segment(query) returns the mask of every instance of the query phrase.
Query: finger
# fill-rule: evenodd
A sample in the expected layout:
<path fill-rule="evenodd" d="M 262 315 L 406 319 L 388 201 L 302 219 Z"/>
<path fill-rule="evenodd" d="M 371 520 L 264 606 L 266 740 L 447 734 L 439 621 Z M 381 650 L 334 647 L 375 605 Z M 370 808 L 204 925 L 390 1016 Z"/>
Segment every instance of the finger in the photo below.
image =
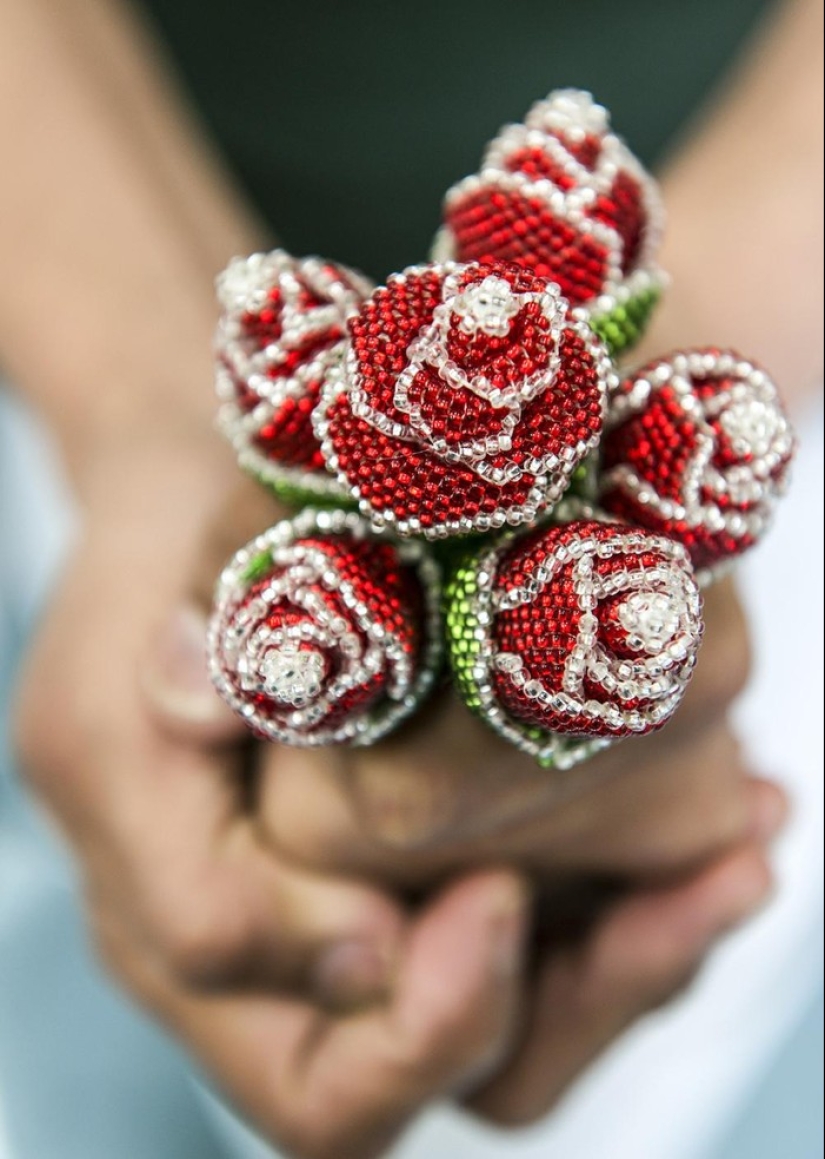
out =
<path fill-rule="evenodd" d="M 147 705 L 153 717 L 170 735 L 195 743 L 212 744 L 241 738 L 248 735 L 247 725 L 219 697 L 208 674 L 206 645 L 207 623 L 215 585 L 222 570 L 235 552 L 252 538 L 288 515 L 287 510 L 252 480 L 243 479 L 230 496 L 208 530 L 189 576 L 182 577 L 177 604 L 170 607 L 157 625 L 140 667 L 140 681 Z"/>
<path fill-rule="evenodd" d="M 113 955 L 129 959 L 124 968 L 138 993 L 182 1036 L 266 1137 L 302 1159 L 377 1159 L 420 1106 L 435 1096 L 450 1093 L 498 1062 L 515 1031 L 526 928 L 526 894 L 522 882 L 507 871 L 478 873 L 450 886 L 412 924 L 392 999 L 387 1008 L 338 1021 L 322 1018 L 299 1004 L 255 997 L 202 999 L 192 996 L 145 967 L 120 945 Z"/>
<path fill-rule="evenodd" d="M 674 744 L 663 733 L 645 740 L 636 749 L 638 760 L 628 760 L 631 751 L 622 745 L 594 760 L 593 783 L 567 783 L 568 773 L 556 774 L 535 767 L 509 784 L 505 766 L 495 783 L 490 780 L 459 796 L 462 808 L 452 824 L 440 830 L 455 806 L 456 780 L 432 775 L 432 767 L 407 768 L 401 754 L 374 772 L 384 783 L 374 791 L 386 814 L 380 831 L 365 822 L 363 810 L 340 764 L 374 759 L 374 753 L 327 753 L 320 759 L 294 750 L 277 754 L 277 776 L 263 776 L 259 804 L 263 827 L 275 844 L 311 865 L 388 881 L 400 886 L 414 885 L 434 875 L 452 873 L 470 862 L 485 864 L 502 858 L 539 877 L 562 872 L 619 872 L 634 876 L 664 875 L 695 866 L 744 839 L 751 831 L 753 802 L 739 744 L 725 723 Z M 395 818 L 396 834 L 419 832 L 419 840 L 385 840 Z M 452 764 L 467 774 L 467 767 L 456 754 Z M 516 808 L 516 798 L 531 808 Z"/>
<path fill-rule="evenodd" d="M 529 1028 L 519 1050 L 504 1071 L 473 1097 L 472 1106 L 478 1113 L 501 1124 L 516 1125 L 531 1122 L 549 1111 L 572 1081 L 619 1033 L 641 1016 L 678 994 L 695 974 L 717 939 L 764 905 L 771 888 L 771 874 L 763 849 L 754 843 L 736 850 L 686 881 L 668 887 L 635 892 L 611 909 L 578 949 L 550 953 L 538 976 Z"/>
<path fill-rule="evenodd" d="M 299 870 L 260 843 L 254 818 L 238 813 L 228 791 L 222 800 L 216 791 L 214 766 L 198 751 L 180 747 L 165 755 L 161 763 L 166 781 L 163 797 L 136 793 L 131 797 L 126 830 L 119 828 L 114 840 L 119 863 L 114 873 L 97 872 L 95 881 L 117 881 L 118 890 L 98 900 L 103 907 L 121 906 L 131 915 L 148 951 L 157 954 L 176 976 L 191 985 L 207 987 L 266 987 L 307 994 L 334 1005 L 356 1003 L 383 995 L 391 979 L 403 917 L 400 908 L 383 893 L 366 885 Z"/>
<path fill-rule="evenodd" d="M 343 959 L 354 974 L 390 973 L 401 913 L 381 892 L 357 883 L 328 879 L 295 869 L 261 844 L 255 819 L 242 808 L 241 771 L 232 752 L 215 753 L 177 742 L 148 727 L 138 713 L 117 716 L 100 715 L 93 720 L 94 731 L 63 745 L 61 753 L 47 753 L 51 782 L 61 779 L 61 811 L 81 852 L 88 898 L 96 909 L 121 913 L 149 952 L 161 957 L 178 976 L 198 986 L 276 986 L 298 991 L 336 989 Z M 387 979 L 375 978 L 375 993 L 384 993 Z M 375 967 L 362 962 L 373 954 Z"/>
<path fill-rule="evenodd" d="M 207 615 L 194 601 L 185 601 L 171 609 L 166 618 L 157 628 L 139 669 L 139 680 L 146 704 L 154 721 L 171 736 L 206 745 L 223 743 L 244 738 L 249 733 L 243 721 L 219 696 L 209 676 L 206 651 Z"/>
<path fill-rule="evenodd" d="M 412 928 L 390 1006 L 330 1027 L 326 1035 L 319 1036 L 300 1068 L 293 1070 L 285 1090 L 287 1105 L 296 1109 L 301 1123 L 317 1121 L 320 1135 L 311 1154 L 358 1157 L 381 1154 L 402 1125 L 428 1101 L 460 1091 L 499 1064 L 517 1030 L 527 921 L 525 885 L 509 871 L 490 871 L 472 875 L 448 887 L 423 913 Z"/>
<path fill-rule="evenodd" d="M 668 730 L 673 737 L 689 736 L 698 728 L 705 728 L 725 717 L 731 706 L 747 685 L 751 670 L 752 658 L 747 619 L 734 579 L 729 576 L 713 584 L 705 591 L 703 613 L 705 629 L 696 667 L 684 699 L 668 725 Z"/>

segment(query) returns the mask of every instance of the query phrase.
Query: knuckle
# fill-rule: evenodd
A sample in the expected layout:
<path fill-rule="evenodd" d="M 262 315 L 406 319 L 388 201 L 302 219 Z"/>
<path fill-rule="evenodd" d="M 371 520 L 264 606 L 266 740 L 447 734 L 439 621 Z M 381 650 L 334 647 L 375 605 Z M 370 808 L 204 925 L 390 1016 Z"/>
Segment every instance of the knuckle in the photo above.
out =
<path fill-rule="evenodd" d="M 412 767 L 407 761 L 399 761 L 390 767 L 370 764 L 356 772 L 354 786 L 357 808 L 366 832 L 380 845 L 403 852 L 412 852 L 430 847 L 455 830 L 459 809 L 459 797 L 454 778 L 441 768 Z"/>
<path fill-rule="evenodd" d="M 704 960 L 688 963 L 663 963 L 658 970 L 653 968 L 646 978 L 642 980 L 637 1000 L 638 1007 L 642 1013 L 651 1013 L 668 1006 L 690 990 L 701 972 Z"/>
<path fill-rule="evenodd" d="M 248 963 L 249 951 L 249 940 L 237 913 L 202 901 L 194 904 L 190 902 L 184 905 L 162 906 L 154 917 L 153 930 L 156 946 L 172 972 L 182 981 L 194 987 L 207 989 L 228 984 L 242 975 Z"/>

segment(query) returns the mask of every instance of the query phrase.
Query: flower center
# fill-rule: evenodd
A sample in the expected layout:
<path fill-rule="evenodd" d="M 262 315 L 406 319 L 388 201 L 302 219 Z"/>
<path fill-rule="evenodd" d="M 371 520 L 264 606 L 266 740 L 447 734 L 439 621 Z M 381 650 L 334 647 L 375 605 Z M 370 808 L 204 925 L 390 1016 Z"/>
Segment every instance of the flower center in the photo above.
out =
<path fill-rule="evenodd" d="M 320 652 L 310 649 L 301 649 L 287 644 L 267 651 L 260 661 L 258 668 L 259 675 L 264 692 L 272 699 L 294 707 L 302 707 L 316 699 L 320 695 L 326 666 L 324 659 Z"/>
<path fill-rule="evenodd" d="M 617 611 L 619 621 L 630 637 L 640 641 L 641 647 L 647 653 L 653 655 L 660 653 L 666 645 L 670 643 L 679 630 L 680 626 L 679 605 L 672 595 L 662 592 L 649 592 L 639 591 L 631 594 L 622 602 Z"/>
<path fill-rule="evenodd" d="M 490 275 L 478 283 L 470 285 L 461 293 L 457 295 L 451 305 L 454 312 L 462 319 L 461 326 L 467 333 L 476 333 L 480 331 L 492 336 L 506 337 L 509 332 L 511 321 L 518 313 L 520 308 L 519 299 L 506 280 Z"/>
<path fill-rule="evenodd" d="M 783 418 L 778 409 L 769 403 L 759 399 L 752 398 L 735 402 L 722 412 L 720 419 L 721 426 L 739 454 L 763 457 L 768 453 L 781 429 Z"/>

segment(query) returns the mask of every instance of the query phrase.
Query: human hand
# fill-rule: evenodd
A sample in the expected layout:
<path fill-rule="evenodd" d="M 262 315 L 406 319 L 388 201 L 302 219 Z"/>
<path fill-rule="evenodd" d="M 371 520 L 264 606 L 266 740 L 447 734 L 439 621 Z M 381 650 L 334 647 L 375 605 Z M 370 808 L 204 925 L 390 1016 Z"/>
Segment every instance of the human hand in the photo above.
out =
<path fill-rule="evenodd" d="M 196 745 L 164 732 L 145 705 L 139 690 L 139 662 L 158 621 L 175 600 L 194 563 L 202 529 L 233 471 L 222 447 L 190 447 L 182 442 L 175 454 L 120 446 L 110 462 L 88 467 L 84 481 L 86 516 L 83 536 L 42 625 L 24 672 L 17 715 L 17 737 L 25 770 L 78 854 L 92 927 L 116 919 L 129 928 L 137 953 L 158 963 L 181 984 L 207 988 L 264 986 L 311 995 L 320 1002 L 349 1003 L 382 994 L 402 922 L 400 908 L 382 893 L 360 884 L 306 873 L 286 864 L 261 843 L 258 817 L 246 807 L 243 791 L 244 744 Z"/>
<path fill-rule="evenodd" d="M 370 749 L 301 750 L 262 745 L 257 751 L 256 794 L 262 829 L 275 846 L 312 869 L 358 875 L 396 887 L 424 887 L 448 874 L 503 859 L 540 878 L 575 873 L 619 874 L 634 880 L 691 869 L 752 832 L 747 773 L 726 720 L 728 707 L 748 674 L 748 645 L 743 615 L 729 582 L 708 592 L 706 637 L 689 694 L 673 721 L 657 735 L 620 744 L 587 764 L 563 773 L 544 771 L 493 735 L 463 707 L 446 685 L 420 715 L 388 740 Z M 250 483 L 241 486 L 211 536 L 211 544 L 190 591 L 203 617 L 211 597 L 212 580 L 237 546 L 284 515 L 268 496 Z M 189 687 L 199 707 L 190 720 L 162 667 L 156 664 L 147 689 L 165 727 L 195 737 L 213 712 L 224 736 L 243 735 L 244 724 L 223 714 L 205 677 L 202 628 L 191 650 Z M 766 789 L 762 806 L 769 816 L 773 799 Z"/>
<path fill-rule="evenodd" d="M 388 1001 L 340 1018 L 277 995 L 196 995 L 137 951 L 122 926 L 99 929 L 100 944 L 112 969 L 184 1041 L 263 1136 L 295 1159 L 377 1159 L 425 1104 L 447 1098 L 461 1100 L 472 1113 L 507 1128 L 532 1122 L 550 1110 L 581 1071 L 620 1033 L 646 1013 L 671 999 L 689 982 L 718 938 L 762 905 L 769 891 L 770 875 L 763 846 L 745 841 L 699 871 L 655 888 L 639 888 L 613 902 L 576 936 L 552 942 L 530 960 L 528 937 L 529 886 L 510 870 L 481 870 L 449 883 L 410 919 Z"/>
<path fill-rule="evenodd" d="M 261 821 L 241 792 L 245 745 L 226 743 L 237 727 L 214 698 L 206 711 L 197 671 L 177 687 L 177 720 L 162 719 L 156 702 L 142 705 L 135 671 L 149 631 L 180 595 L 214 496 L 196 468 L 177 458 L 173 467 L 136 479 L 121 459 L 121 473 L 90 506 L 88 532 L 29 662 L 18 728 L 32 777 L 77 847 L 83 866 L 93 932 L 114 972 L 175 1029 L 271 1138 L 283 1140 L 299 1155 L 371 1156 L 430 1098 L 466 1093 L 479 1111 L 505 1123 L 538 1115 L 622 1026 L 682 981 L 720 930 L 740 918 L 765 895 L 768 873 L 759 846 L 745 840 L 688 883 L 639 888 L 574 947 L 556 948 L 538 964 L 529 994 L 523 988 L 528 882 L 511 868 L 464 873 L 413 918 L 392 895 L 345 877 L 308 873 L 261 835 Z M 776 815 L 776 794 L 758 782 L 744 789 L 745 832 L 757 832 L 767 809 Z M 328 1008 L 368 1002 L 389 989 L 387 1004 L 339 1021 Z M 673 904 L 673 925 L 658 911 Z M 524 1011 L 532 993 L 536 1016 Z"/>

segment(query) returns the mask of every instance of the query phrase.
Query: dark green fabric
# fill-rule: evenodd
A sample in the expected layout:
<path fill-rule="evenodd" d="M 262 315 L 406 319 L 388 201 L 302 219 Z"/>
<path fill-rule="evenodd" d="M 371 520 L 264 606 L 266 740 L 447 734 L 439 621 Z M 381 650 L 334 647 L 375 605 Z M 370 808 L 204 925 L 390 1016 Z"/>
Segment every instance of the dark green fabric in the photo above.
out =
<path fill-rule="evenodd" d="M 426 257 L 446 187 L 476 168 L 485 142 L 506 121 L 519 120 L 533 101 L 560 85 L 587 88 L 612 110 L 614 125 L 643 159 L 653 163 L 693 109 L 703 100 L 768 2 L 764 0 L 639 0 L 621 3 L 611 0 L 315 0 L 145 0 L 199 108 L 229 160 L 285 246 L 295 253 L 320 253 L 357 266 L 378 277 Z"/>

